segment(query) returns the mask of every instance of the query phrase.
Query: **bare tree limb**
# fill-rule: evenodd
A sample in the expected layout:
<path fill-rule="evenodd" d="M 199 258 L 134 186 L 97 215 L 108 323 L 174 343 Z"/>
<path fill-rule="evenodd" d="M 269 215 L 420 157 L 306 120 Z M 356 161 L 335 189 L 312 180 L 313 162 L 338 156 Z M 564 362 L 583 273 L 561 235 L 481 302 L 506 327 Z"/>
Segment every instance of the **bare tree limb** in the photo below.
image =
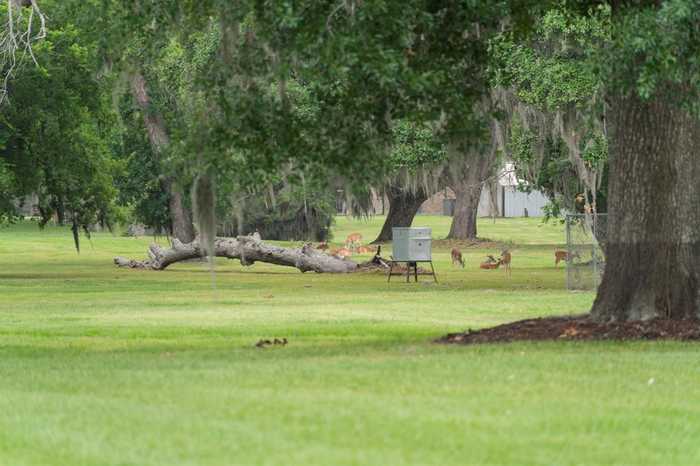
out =
<path fill-rule="evenodd" d="M 5 0 L 7 8 L 7 17 L 0 29 L 0 68 L 2 72 L 0 92 L 0 104 L 4 103 L 8 96 L 9 83 L 14 76 L 18 68 L 23 64 L 25 57 L 29 57 L 34 64 L 39 65 L 33 51 L 33 44 L 46 37 L 46 19 L 38 4 L 38 0 Z M 35 22 L 38 22 L 38 29 L 34 29 Z M 28 15 L 25 10 L 29 11 Z"/>
<path fill-rule="evenodd" d="M 286 248 L 267 244 L 254 236 L 239 236 L 235 238 L 216 238 L 214 245 L 214 256 L 240 260 L 241 264 L 249 266 L 257 262 L 269 263 L 284 266 L 294 267 L 303 272 L 312 271 L 320 273 L 345 273 L 357 271 L 358 263 L 326 254 L 315 249 L 309 243 L 301 248 Z M 155 244 L 150 246 L 148 252 L 149 258 L 144 260 L 133 260 L 121 257 L 114 258 L 115 265 L 122 267 L 156 270 L 163 270 L 174 263 L 203 257 L 203 252 L 198 238 L 192 242 L 185 244 L 173 238 L 173 246 L 167 249 Z"/>

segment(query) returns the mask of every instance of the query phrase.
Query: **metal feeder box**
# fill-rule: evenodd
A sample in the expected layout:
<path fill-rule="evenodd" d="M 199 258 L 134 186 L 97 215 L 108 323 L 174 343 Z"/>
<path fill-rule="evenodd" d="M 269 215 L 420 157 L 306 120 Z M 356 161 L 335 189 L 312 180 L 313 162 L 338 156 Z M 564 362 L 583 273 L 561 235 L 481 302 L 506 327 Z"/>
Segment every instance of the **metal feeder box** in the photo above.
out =
<path fill-rule="evenodd" d="M 432 261 L 431 253 L 432 239 L 431 237 L 432 229 L 427 227 L 396 227 L 392 229 L 393 241 L 393 260 L 400 262 L 424 262 Z"/>

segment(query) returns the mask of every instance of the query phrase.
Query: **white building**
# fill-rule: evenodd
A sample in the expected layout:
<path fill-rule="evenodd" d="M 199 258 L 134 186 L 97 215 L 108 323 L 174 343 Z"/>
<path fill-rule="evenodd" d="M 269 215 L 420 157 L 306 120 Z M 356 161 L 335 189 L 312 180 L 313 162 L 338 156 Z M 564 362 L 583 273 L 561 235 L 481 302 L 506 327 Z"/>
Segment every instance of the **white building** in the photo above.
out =
<path fill-rule="evenodd" d="M 526 183 L 522 180 L 517 180 L 513 163 L 506 163 L 501 170 L 495 183 L 487 183 L 482 190 L 478 211 L 478 216 L 483 217 L 491 216 L 506 217 L 521 217 L 525 216 L 538 217 L 544 216 L 543 208 L 549 202 L 547 197 L 542 192 L 534 190 L 529 193 L 520 191 L 518 188 Z M 452 215 L 455 199 L 455 193 L 448 188 L 429 198 L 421 207 L 419 214 L 446 215 Z"/>

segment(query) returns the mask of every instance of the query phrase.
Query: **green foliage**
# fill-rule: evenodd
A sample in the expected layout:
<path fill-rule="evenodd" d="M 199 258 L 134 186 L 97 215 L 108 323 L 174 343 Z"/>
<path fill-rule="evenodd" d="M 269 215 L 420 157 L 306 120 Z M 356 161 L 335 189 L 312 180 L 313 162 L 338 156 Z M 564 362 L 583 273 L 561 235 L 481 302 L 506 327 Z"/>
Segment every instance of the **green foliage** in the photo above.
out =
<path fill-rule="evenodd" d="M 503 5 L 475 2 L 442 6 L 415 0 L 407 2 L 387 1 L 337 4 L 312 2 L 221 2 L 217 1 L 148 3 L 137 7 L 139 14 L 135 19 L 127 2 L 113 2 L 112 10 L 134 29 L 139 40 L 155 31 L 166 32 L 149 44 L 152 49 L 134 47 L 137 56 L 151 63 L 168 50 L 176 67 L 160 68 L 165 76 L 172 71 L 188 79 L 169 79 L 171 86 L 161 86 L 173 95 L 184 81 L 190 97 L 188 109 L 180 113 L 191 123 L 183 147 L 198 170 L 236 164 L 235 174 L 273 172 L 288 161 L 299 167 L 319 163 L 363 185 L 392 169 L 386 149 L 392 138 L 390 120 L 410 118 L 420 125 L 445 117 L 444 132 L 481 137 L 482 121 L 471 110 L 485 90 L 486 37 L 494 30 Z M 303 86 L 312 111 L 299 111 L 293 86 Z M 191 52 L 202 37 L 207 44 L 197 52 Z M 188 70 L 184 63 L 200 64 Z"/>
<path fill-rule="evenodd" d="M 259 192 L 261 186 L 283 184 L 298 189 L 301 175 L 326 181 L 326 192 L 340 174 L 359 191 L 400 171 L 413 171 L 443 161 L 445 140 L 481 143 L 490 113 L 479 110 L 491 86 L 513 87 L 522 101 L 548 112 L 572 107 L 586 115 L 580 155 L 588 169 L 598 169 L 606 162 L 607 144 L 599 129 L 606 91 L 631 89 L 646 97 L 674 85 L 683 104 L 696 102 L 700 79 L 699 0 L 670 0 L 663 2 L 586 2 L 518 0 L 486 2 L 436 2 L 428 0 L 344 2 L 236 0 L 135 1 L 127 0 L 44 0 L 42 4 L 51 19 L 49 38 L 34 47 L 40 68 L 24 67 L 12 88 L 12 102 L 0 125 L 0 186 L 5 217 L 13 210 L 8 199 L 37 192 L 45 220 L 55 213 L 74 218 L 82 225 L 115 217 L 114 198 L 140 221 L 161 229 L 168 223 L 167 196 L 162 187 L 163 176 L 175 180 L 186 191 L 199 173 L 216 172 L 218 194 Z M 118 75 L 136 70 L 147 78 L 154 111 L 162 115 L 173 144 L 156 158 L 145 137 L 143 116 L 122 99 L 119 103 L 120 123 L 114 118 L 111 101 L 125 91 Z M 511 147 L 521 170 L 527 167 L 530 185 L 560 187 L 564 184 L 554 179 L 572 173 L 564 151 L 556 148 L 539 161 L 532 152 L 534 135 L 515 129 Z M 543 172 L 532 177 L 531 166 L 538 166 Z M 230 196 L 222 203 L 231 208 Z"/>
<path fill-rule="evenodd" d="M 585 164 L 588 169 L 595 169 L 606 164 L 608 159 L 608 146 L 607 139 L 600 132 L 594 131 L 589 131 L 582 140 L 581 146 L 581 156 Z"/>
<path fill-rule="evenodd" d="M 14 191 L 14 178 L 13 174 L 4 162 L 0 159 L 0 225 L 11 221 L 15 215 L 15 207 L 12 202 Z"/>
<path fill-rule="evenodd" d="M 577 211 L 576 196 L 591 188 L 584 184 L 574 164 L 576 159 L 568 151 L 560 137 L 569 137 L 569 132 L 576 131 L 578 138 L 577 155 L 586 171 L 598 172 L 604 179 L 607 175 L 608 145 L 599 123 L 605 118 L 604 101 L 601 96 L 606 90 L 602 62 L 603 55 L 611 43 L 611 9 L 606 6 L 591 8 L 584 13 L 560 5 L 544 13 L 541 21 L 525 40 L 511 32 L 503 32 L 491 42 L 490 49 L 493 59 L 491 71 L 492 82 L 496 85 L 514 89 L 519 100 L 540 112 L 550 115 L 560 112 L 562 121 L 575 115 L 576 121 L 568 128 L 561 128 L 561 136 L 554 136 L 553 128 L 539 128 L 539 135 L 525 128 L 517 115 L 512 116 L 512 127 L 509 151 L 516 164 L 519 177 L 527 181 L 527 189 L 540 189 L 548 195 L 551 203 L 546 212 L 546 219 L 560 215 L 565 211 Z M 604 213 L 606 185 L 602 183 L 597 195 L 597 210 Z"/>
<path fill-rule="evenodd" d="M 636 91 L 642 98 L 651 98 L 659 92 L 668 98 L 676 95 L 679 104 L 684 105 L 696 111 L 700 111 L 697 100 L 700 95 L 700 0 L 666 0 L 658 7 L 652 3 L 635 6 L 620 7 L 617 12 L 612 44 L 606 51 L 605 60 L 606 71 L 621 92 Z M 669 85 L 679 87 L 680 92 L 668 94 Z"/>
<path fill-rule="evenodd" d="M 491 76 L 495 85 L 515 88 L 518 96 L 524 102 L 551 111 L 570 105 L 584 106 L 590 103 L 592 97 L 599 94 L 603 81 L 599 62 L 601 49 L 610 43 L 610 12 L 608 8 L 601 7 L 582 16 L 565 9 L 554 9 L 546 12 L 539 25 L 532 33 L 528 42 L 506 31 L 494 38 L 490 45 L 492 59 Z"/>
<path fill-rule="evenodd" d="M 518 119 L 514 120 L 508 151 L 514 161 L 517 177 L 527 182 L 519 188 L 525 191 L 536 189 L 544 193 L 549 198 L 549 204 L 544 207 L 545 221 L 562 217 L 566 212 L 582 212 L 583 207 L 577 201 L 577 196 L 587 190 L 569 156 L 567 147 L 560 138 L 546 138 L 542 158 L 535 157 L 534 150 L 537 138 L 532 132 L 524 128 Z M 602 213 L 607 211 L 607 175 L 608 171 L 607 158 L 607 142 L 601 135 L 593 134 L 582 148 L 582 158 L 589 167 L 602 167 L 602 175 L 601 187 L 596 193 L 596 210 Z"/>
<path fill-rule="evenodd" d="M 524 127 L 518 118 L 514 118 L 512 123 L 511 136 L 508 148 L 508 152 L 516 163 L 516 167 L 520 169 L 520 174 L 522 177 L 524 168 L 531 166 L 536 163 L 536 158 L 534 152 L 534 147 L 536 143 L 536 135 L 531 131 Z"/>
<path fill-rule="evenodd" d="M 420 167 L 433 166 L 443 161 L 446 156 L 446 152 L 439 139 L 435 136 L 434 131 L 431 127 L 415 123 L 408 120 L 399 120 L 393 125 L 392 132 L 391 152 L 390 159 L 392 166 L 396 169 L 406 169 L 414 171 Z"/>
<path fill-rule="evenodd" d="M 264 240 L 325 241 L 330 239 L 330 230 L 336 210 L 335 193 L 329 189 L 325 180 L 307 180 L 303 181 L 290 183 L 279 182 L 269 188 L 275 192 L 271 195 L 262 191 L 238 201 L 236 206 L 224 202 L 224 208 L 219 218 L 223 219 L 223 228 L 219 231 L 228 236 L 235 235 L 240 233 L 247 234 L 258 231 Z M 231 213 L 240 208 L 240 216 Z"/>
<path fill-rule="evenodd" d="M 4 109 L 1 127 L 4 143 L 0 151 L 0 164 L 10 171 L 14 180 L 9 196 L 14 198 L 31 194 L 38 195 L 43 225 L 55 215 L 61 220 L 69 220 L 78 228 L 86 229 L 95 222 L 110 225 L 114 219 L 114 199 L 116 195 L 112 175 L 117 169 L 108 143 L 114 122 L 102 84 L 96 78 L 96 60 L 94 43 L 70 22 L 55 22 L 46 39 L 36 44 L 33 50 L 40 67 L 24 67 L 13 83 L 10 98 L 10 104 Z"/>
<path fill-rule="evenodd" d="M 115 185 L 118 190 L 118 204 L 127 208 L 128 214 L 125 220 L 130 223 L 139 223 L 151 227 L 155 232 L 164 233 L 168 232 L 170 228 L 169 203 L 169 193 L 164 189 L 162 177 L 163 169 L 153 152 L 148 140 L 142 116 L 136 111 L 131 103 L 131 96 L 126 96 L 121 99 L 119 108 L 121 116 L 120 138 L 115 144 L 113 150 L 118 158 L 122 169 L 118 171 L 115 177 Z"/>

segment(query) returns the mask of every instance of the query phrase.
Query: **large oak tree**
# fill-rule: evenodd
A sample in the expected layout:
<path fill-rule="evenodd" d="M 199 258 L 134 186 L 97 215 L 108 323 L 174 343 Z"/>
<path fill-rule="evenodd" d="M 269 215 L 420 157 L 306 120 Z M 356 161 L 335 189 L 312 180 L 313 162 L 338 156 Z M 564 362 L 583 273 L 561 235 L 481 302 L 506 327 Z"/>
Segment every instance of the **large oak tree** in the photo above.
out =
<path fill-rule="evenodd" d="M 700 61 L 700 3 L 696 0 L 671 0 L 667 1 L 612 1 L 612 46 L 606 51 L 605 70 L 611 84 L 608 88 L 610 161 L 608 245 L 606 271 L 592 310 L 594 317 L 603 320 L 633 320 L 655 318 L 698 318 L 700 313 L 700 159 L 697 152 L 700 147 Z"/>

